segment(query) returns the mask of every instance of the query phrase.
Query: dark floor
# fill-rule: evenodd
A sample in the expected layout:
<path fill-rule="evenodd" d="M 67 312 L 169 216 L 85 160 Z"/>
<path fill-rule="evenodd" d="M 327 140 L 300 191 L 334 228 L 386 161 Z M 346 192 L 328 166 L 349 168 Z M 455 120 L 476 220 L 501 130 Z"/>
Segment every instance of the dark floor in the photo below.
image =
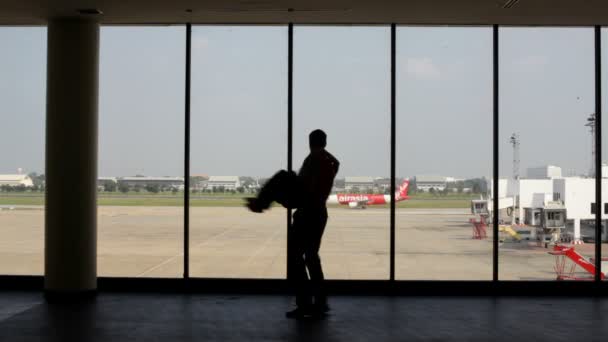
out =
<path fill-rule="evenodd" d="M 284 296 L 198 295 L 100 294 L 96 301 L 88 304 L 52 305 L 45 302 L 40 294 L 28 293 L 2 292 L 0 296 L 0 341 L 162 341 L 409 341 L 416 340 L 517 341 L 608 341 L 608 299 L 584 298 L 515 298 L 393 297 L 331 297 L 332 314 L 321 321 L 295 321 L 284 318 L 284 311 L 290 307 L 291 299 Z"/>

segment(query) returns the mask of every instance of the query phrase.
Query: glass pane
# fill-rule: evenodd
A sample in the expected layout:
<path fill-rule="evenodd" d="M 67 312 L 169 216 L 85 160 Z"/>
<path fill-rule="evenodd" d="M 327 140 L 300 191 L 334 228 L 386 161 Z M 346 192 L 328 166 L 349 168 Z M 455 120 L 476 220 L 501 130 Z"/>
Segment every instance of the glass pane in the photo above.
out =
<path fill-rule="evenodd" d="M 479 211 L 474 214 L 471 209 L 472 200 L 487 199 L 488 180 L 492 172 L 492 28 L 486 27 L 399 27 L 397 31 L 397 167 L 396 172 L 399 184 L 406 180 L 410 181 L 408 197 L 396 204 L 396 279 L 453 280 L 487 280 L 492 278 L 492 229 L 481 221 L 487 222 L 487 213 Z"/>
<path fill-rule="evenodd" d="M 327 135 L 327 150 L 340 161 L 340 170 L 336 177 L 330 198 L 328 212 L 329 218 L 321 244 L 320 254 L 326 278 L 337 279 L 389 279 L 389 209 L 385 202 L 388 193 L 390 170 L 390 29 L 386 27 L 323 27 L 301 26 L 294 28 L 294 169 L 298 170 L 309 152 L 308 136 L 311 131 L 321 128 Z"/>
<path fill-rule="evenodd" d="M 244 205 L 246 197 L 254 197 L 262 184 L 278 170 L 286 168 L 287 114 L 287 27 L 257 26 L 199 26 L 192 29 L 192 85 L 191 182 L 190 235 L 190 275 L 195 277 L 250 278 L 286 278 L 286 210 L 278 205 L 260 214 L 250 212 Z"/>
<path fill-rule="evenodd" d="M 0 160 L 0 274 L 23 275 L 38 275 L 43 273 L 44 263 L 44 174 L 46 63 L 46 27 L 0 27 L 0 45 L 2 49 L 0 56 L 0 144 L 4 147 Z"/>
<path fill-rule="evenodd" d="M 181 277 L 183 272 L 183 183 L 185 32 L 184 27 L 102 27 L 100 49 L 99 173 L 98 220 L 98 275 L 103 276 L 153 277 Z"/>
<path fill-rule="evenodd" d="M 571 259 L 578 254 L 586 258 L 593 257 L 594 217 L 592 207 L 595 201 L 594 166 L 589 119 L 594 110 L 594 37 L 592 28 L 500 28 L 500 143 L 499 217 L 501 233 L 499 276 L 500 280 L 522 280 L 587 279 L 594 276 Z"/>

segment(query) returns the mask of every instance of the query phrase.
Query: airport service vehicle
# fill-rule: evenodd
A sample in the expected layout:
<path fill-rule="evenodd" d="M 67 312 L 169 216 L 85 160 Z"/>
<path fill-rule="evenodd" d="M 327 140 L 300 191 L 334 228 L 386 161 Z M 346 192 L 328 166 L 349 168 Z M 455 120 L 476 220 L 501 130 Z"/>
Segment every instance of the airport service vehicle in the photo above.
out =
<path fill-rule="evenodd" d="M 381 205 L 390 203 L 391 199 L 391 195 L 377 194 L 334 194 L 329 196 L 326 204 L 334 204 L 347 205 L 351 208 L 359 208 L 363 209 L 370 205 Z M 404 180 L 397 191 L 395 193 L 395 201 L 397 202 L 409 199 L 408 192 L 409 180 Z"/>

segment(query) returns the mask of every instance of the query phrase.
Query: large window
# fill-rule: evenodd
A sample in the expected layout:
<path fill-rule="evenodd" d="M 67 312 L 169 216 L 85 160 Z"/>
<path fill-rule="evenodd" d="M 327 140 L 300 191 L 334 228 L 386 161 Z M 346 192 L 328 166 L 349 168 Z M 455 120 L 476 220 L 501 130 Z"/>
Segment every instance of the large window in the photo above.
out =
<path fill-rule="evenodd" d="M 501 235 L 499 278 L 503 280 L 549 280 L 561 277 L 580 279 L 594 277 L 580 268 L 571 274 L 567 265 L 573 264 L 571 259 L 549 254 L 557 243 L 575 241 L 574 251 L 586 258 L 594 256 L 594 216 L 590 205 L 595 202 L 594 161 L 589 119 L 594 111 L 594 36 L 592 28 L 500 28 L 500 87 L 500 183 L 498 191 Z"/>
<path fill-rule="evenodd" d="M 191 39 L 190 141 L 185 141 L 186 57 L 186 26 L 102 26 L 100 45 L 98 210 L 98 272 L 100 276 L 182 278 L 184 257 L 184 210 L 189 210 L 189 276 L 200 278 L 286 278 L 288 212 L 276 203 L 262 214 L 251 213 L 245 206 L 247 197 L 255 197 L 268 178 L 291 163 L 297 173 L 309 152 L 308 133 L 319 128 L 328 135 L 327 149 L 342 163 L 327 203 L 329 216 L 320 250 L 326 278 L 388 280 L 393 256 L 396 280 L 491 280 L 493 275 L 493 217 L 499 220 L 499 280 L 593 280 L 593 269 L 575 266 L 574 259 L 594 261 L 596 241 L 608 252 L 608 184 L 603 184 L 608 167 L 602 164 L 602 175 L 596 175 L 594 139 L 596 135 L 594 28 L 579 27 L 499 27 L 498 64 L 493 65 L 493 27 L 461 27 L 397 26 L 395 70 L 391 70 L 391 29 L 388 25 L 348 26 L 293 26 L 293 55 L 288 57 L 289 31 L 287 25 L 228 26 L 193 26 Z M 46 55 L 46 27 L 1 27 L 0 36 L 0 143 L 5 146 L 0 165 L 0 274 L 42 274 L 44 265 L 44 147 Z M 391 126 L 395 127 L 395 256 L 390 255 Z M 498 145 L 493 147 L 493 66 L 499 72 Z M 601 76 L 603 109 L 608 106 L 607 28 L 601 28 L 604 69 Z M 395 78 L 395 122 L 391 122 L 391 72 Z M 596 177 L 602 177 L 602 201 L 595 203 Z M 498 187 L 494 187 L 492 158 L 499 158 Z M 292 93 L 292 136 L 288 136 L 289 89 Z M 602 236 L 595 236 L 595 214 L 602 215 Z M 184 208 L 185 190 L 190 196 L 190 208 Z M 291 56 L 293 84 L 288 84 Z M 188 156 L 191 170 L 182 169 Z M 608 154 L 604 143 L 601 161 Z M 185 170 L 190 176 L 186 189 Z M 190 156 L 183 154 L 188 143 Z"/>
<path fill-rule="evenodd" d="M 192 28 L 192 100 L 191 161 L 190 254 L 190 273 L 192 277 L 251 278 L 286 278 L 286 210 L 278 205 L 261 214 L 252 213 L 244 206 L 246 197 L 254 197 L 264 182 L 280 169 L 287 169 L 287 30 L 285 26 L 203 26 Z"/>
<path fill-rule="evenodd" d="M 25 27 L 21 28 L 0 27 L 0 44 L 2 51 L 0 55 L 0 144 L 3 148 L 0 154 L 0 274 L 38 275 L 43 273 L 44 261 L 44 154 L 45 124 L 46 28 Z"/>
<path fill-rule="evenodd" d="M 464 280 L 487 280 L 492 278 L 492 257 L 491 228 L 486 228 L 488 238 L 475 239 L 470 219 L 481 220 L 478 216 L 471 215 L 471 203 L 473 199 L 487 198 L 487 185 L 492 163 L 491 145 L 492 135 L 492 28 L 486 27 L 399 27 L 397 31 L 397 84 L 396 89 L 397 121 L 396 166 L 397 187 L 409 180 L 409 193 L 396 206 L 395 218 L 396 236 L 395 275 L 397 279 Z"/>
<path fill-rule="evenodd" d="M 376 27 L 329 27 L 297 26 L 294 30 L 294 160 L 294 169 L 298 170 L 308 152 L 308 134 L 315 129 L 323 129 L 327 135 L 327 149 L 342 163 L 335 181 L 329 206 L 329 218 L 321 246 L 320 253 L 326 277 L 336 279 L 389 279 L 389 208 L 384 202 L 390 183 L 390 77 L 390 29 L 384 26 Z"/>
<path fill-rule="evenodd" d="M 100 49 L 99 171 L 98 220 L 98 275 L 105 276 L 148 277 L 181 277 L 183 270 L 183 159 L 185 31 L 184 27 L 102 27 Z"/>

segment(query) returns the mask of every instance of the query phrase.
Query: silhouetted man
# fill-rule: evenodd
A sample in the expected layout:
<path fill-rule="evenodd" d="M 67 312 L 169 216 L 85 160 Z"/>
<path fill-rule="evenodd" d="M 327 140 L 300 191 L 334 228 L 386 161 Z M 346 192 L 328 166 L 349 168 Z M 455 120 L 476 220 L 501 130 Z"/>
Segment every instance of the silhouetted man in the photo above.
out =
<path fill-rule="evenodd" d="M 290 236 L 290 266 L 294 276 L 290 279 L 295 284 L 297 308 L 285 314 L 290 318 L 302 318 L 323 316 L 329 309 L 327 302 L 327 297 L 323 287 L 324 277 L 320 259 L 318 254 L 322 237 L 328 217 L 326 203 L 339 167 L 339 161 L 325 150 L 326 142 L 326 134 L 321 130 L 314 130 L 309 136 L 310 154 L 306 157 L 298 174 L 291 171 L 281 170 L 271 177 L 261 190 L 256 198 L 247 198 L 247 206 L 251 211 L 260 213 L 269 208 L 273 200 L 288 208 L 295 208 Z"/>
<path fill-rule="evenodd" d="M 294 213 L 292 228 L 293 243 L 290 247 L 294 249 L 292 264 L 293 277 L 296 293 L 296 302 L 297 308 L 285 314 L 290 318 L 301 318 L 318 316 L 322 315 L 328 311 L 327 298 L 323 285 L 324 278 L 319 253 L 321 241 L 328 218 L 326 202 L 332 188 L 334 180 L 339 168 L 339 161 L 325 150 L 327 137 L 325 133 L 318 129 L 311 132 L 309 136 L 310 153 L 305 159 L 296 179 L 299 196 L 297 203 L 297 209 Z"/>

